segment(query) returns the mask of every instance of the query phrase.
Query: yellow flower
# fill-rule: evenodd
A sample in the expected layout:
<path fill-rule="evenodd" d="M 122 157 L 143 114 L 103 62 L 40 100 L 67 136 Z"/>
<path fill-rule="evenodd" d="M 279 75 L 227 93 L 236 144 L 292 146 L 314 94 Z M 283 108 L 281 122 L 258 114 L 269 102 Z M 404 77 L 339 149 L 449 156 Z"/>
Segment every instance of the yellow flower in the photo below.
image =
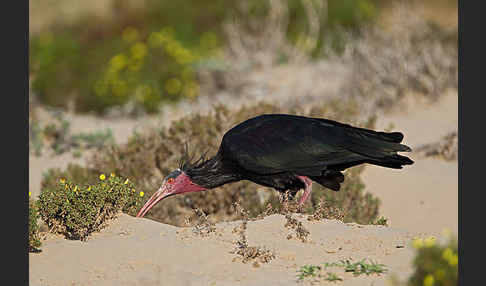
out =
<path fill-rule="evenodd" d="M 422 247 L 423 247 L 424 243 L 422 238 L 417 238 L 416 240 L 415 238 L 412 244 L 414 248 L 419 249 Z"/>
<path fill-rule="evenodd" d="M 190 51 L 182 47 L 179 47 L 172 52 L 172 56 L 175 58 L 176 62 L 182 65 L 187 64 L 193 61 L 193 57 Z"/>
<path fill-rule="evenodd" d="M 111 177 L 115 177 L 115 173 L 111 173 L 110 176 Z"/>
<path fill-rule="evenodd" d="M 110 68 L 114 70 L 114 71 L 118 71 L 122 69 L 126 66 L 127 62 L 127 59 L 125 55 L 123 54 L 117 54 L 119 55 L 115 55 L 110 61 Z"/>
<path fill-rule="evenodd" d="M 424 278 L 423 285 L 426 286 L 433 286 L 435 282 L 435 279 L 433 275 L 429 274 Z"/>
<path fill-rule="evenodd" d="M 105 174 L 101 174 L 99 177 L 100 180 L 105 180 L 106 177 Z"/>
<path fill-rule="evenodd" d="M 436 238 L 433 236 L 429 236 L 431 237 L 426 237 L 428 238 L 424 239 L 424 243 L 425 247 L 430 247 L 434 246 Z"/>
<path fill-rule="evenodd" d="M 136 59 L 143 59 L 147 54 L 148 49 L 147 48 L 145 44 L 141 42 L 138 42 L 132 46 L 130 50 L 133 58 Z"/>
<path fill-rule="evenodd" d="M 29 190 L 29 197 L 31 197 L 31 192 Z"/>
<path fill-rule="evenodd" d="M 60 183 L 64 184 L 66 181 L 64 178 L 62 178 L 58 181 L 60 181 Z"/>
<path fill-rule="evenodd" d="M 91 190 L 91 186 L 88 186 L 87 190 L 90 191 Z"/>
<path fill-rule="evenodd" d="M 124 184 L 128 184 L 129 180 L 128 178 L 127 178 L 124 183 Z"/>
<path fill-rule="evenodd" d="M 76 192 L 77 192 L 78 187 L 76 185 L 73 191 Z"/>
<path fill-rule="evenodd" d="M 442 258 L 445 260 L 449 261 L 452 257 L 454 255 L 452 250 L 449 248 L 445 249 L 442 253 Z"/>
<path fill-rule="evenodd" d="M 163 35 L 160 33 L 155 32 L 149 35 L 148 42 L 151 47 L 160 47 L 162 46 L 165 39 Z"/>
<path fill-rule="evenodd" d="M 143 191 L 139 193 L 140 197 L 143 197 L 144 196 L 144 192 Z"/>
<path fill-rule="evenodd" d="M 132 192 L 135 192 L 135 189 L 133 187 Z"/>

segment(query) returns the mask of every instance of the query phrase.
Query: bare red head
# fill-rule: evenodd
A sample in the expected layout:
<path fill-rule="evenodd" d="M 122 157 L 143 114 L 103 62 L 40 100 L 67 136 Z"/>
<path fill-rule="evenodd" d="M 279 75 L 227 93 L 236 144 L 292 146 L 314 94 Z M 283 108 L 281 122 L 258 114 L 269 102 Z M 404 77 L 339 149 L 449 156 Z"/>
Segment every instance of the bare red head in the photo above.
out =
<path fill-rule="evenodd" d="M 179 169 L 177 169 L 171 173 L 164 179 L 160 188 L 152 196 L 138 212 L 137 217 L 142 217 L 156 204 L 163 199 L 173 195 L 206 190 L 206 188 L 200 186 L 193 183 L 189 177 L 186 173 Z"/>

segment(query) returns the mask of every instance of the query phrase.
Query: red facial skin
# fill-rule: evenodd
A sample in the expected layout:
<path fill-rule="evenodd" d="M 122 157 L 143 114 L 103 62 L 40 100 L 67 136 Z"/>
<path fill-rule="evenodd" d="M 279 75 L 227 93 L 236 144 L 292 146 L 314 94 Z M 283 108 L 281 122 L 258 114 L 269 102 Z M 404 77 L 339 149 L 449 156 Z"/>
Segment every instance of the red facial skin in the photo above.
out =
<path fill-rule="evenodd" d="M 157 192 L 155 192 L 152 196 L 138 212 L 137 217 L 142 217 L 155 205 L 160 201 L 166 197 L 172 195 L 192 192 L 203 191 L 207 189 L 193 183 L 187 175 L 183 171 L 180 175 L 175 178 L 170 178 L 166 181 L 164 181 L 162 185 Z"/>

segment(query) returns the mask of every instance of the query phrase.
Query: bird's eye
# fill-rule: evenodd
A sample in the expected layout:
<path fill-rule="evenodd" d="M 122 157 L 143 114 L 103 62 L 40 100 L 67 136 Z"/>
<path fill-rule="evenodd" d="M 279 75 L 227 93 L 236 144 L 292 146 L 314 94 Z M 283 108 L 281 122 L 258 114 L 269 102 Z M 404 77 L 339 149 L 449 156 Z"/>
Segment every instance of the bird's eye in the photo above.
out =
<path fill-rule="evenodd" d="M 174 183 L 174 178 L 170 178 L 166 181 L 171 184 Z"/>

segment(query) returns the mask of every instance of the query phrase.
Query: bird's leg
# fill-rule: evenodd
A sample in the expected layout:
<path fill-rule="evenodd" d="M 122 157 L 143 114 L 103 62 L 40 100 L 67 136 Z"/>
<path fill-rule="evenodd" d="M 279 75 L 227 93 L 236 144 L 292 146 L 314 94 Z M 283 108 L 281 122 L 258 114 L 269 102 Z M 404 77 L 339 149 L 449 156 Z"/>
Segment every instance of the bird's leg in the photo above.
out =
<path fill-rule="evenodd" d="M 299 206 L 303 206 L 303 205 L 309 196 L 312 189 L 312 180 L 305 176 L 297 176 L 305 185 L 306 186 L 303 194 L 299 201 Z"/>

